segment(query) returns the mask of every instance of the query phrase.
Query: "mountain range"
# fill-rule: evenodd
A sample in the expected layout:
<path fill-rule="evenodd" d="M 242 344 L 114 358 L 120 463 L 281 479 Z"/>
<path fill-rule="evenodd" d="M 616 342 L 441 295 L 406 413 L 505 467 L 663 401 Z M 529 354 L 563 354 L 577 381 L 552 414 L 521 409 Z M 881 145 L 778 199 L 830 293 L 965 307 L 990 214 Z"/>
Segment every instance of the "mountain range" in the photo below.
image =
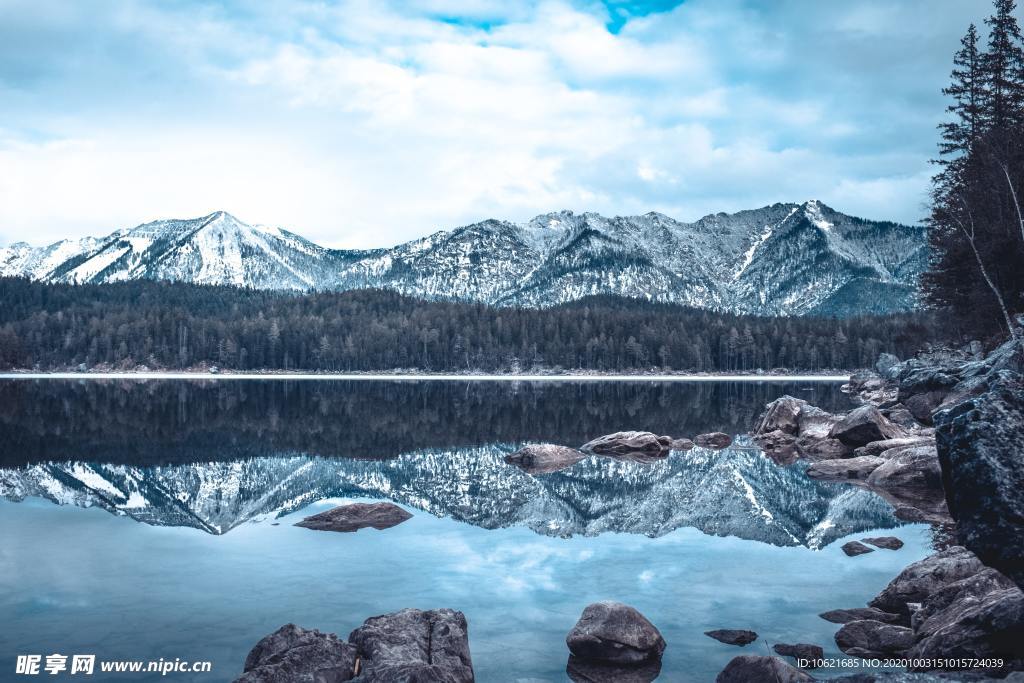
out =
<path fill-rule="evenodd" d="M 782 468 L 767 458 L 744 436 L 731 448 L 718 452 L 699 448 L 651 463 L 591 456 L 559 472 L 531 475 L 504 461 L 504 456 L 516 449 L 516 444 L 493 444 L 454 449 L 422 449 L 388 460 L 325 459 L 294 453 L 248 460 L 151 467 L 81 462 L 53 462 L 0 470 L 0 497 L 15 501 L 37 496 L 56 503 L 101 508 L 152 525 L 193 527 L 212 534 L 223 534 L 246 522 L 280 518 L 327 497 L 390 499 L 412 509 L 490 529 L 522 525 L 546 536 L 595 536 L 605 533 L 629 533 L 657 537 L 686 526 L 712 535 L 731 536 L 783 546 L 821 547 L 854 532 L 899 526 L 889 503 L 866 489 L 808 479 L 801 464 Z"/>
<path fill-rule="evenodd" d="M 617 295 L 722 311 L 768 315 L 848 315 L 909 310 L 916 304 L 916 280 L 928 262 L 924 228 L 850 217 L 813 200 L 798 204 L 779 204 L 731 214 L 717 213 L 686 224 L 659 213 L 609 218 L 593 213 L 558 212 L 541 215 L 523 224 L 491 219 L 387 248 L 364 250 L 327 249 L 284 229 L 247 224 L 222 211 L 189 220 L 162 220 L 116 231 L 105 237 L 65 240 L 41 248 L 19 243 L 0 249 L 0 276 L 21 276 L 54 283 L 106 283 L 140 279 L 156 279 L 279 290 L 344 290 L 376 287 L 426 299 L 450 299 L 498 305 L 548 307 L 594 295 Z"/>

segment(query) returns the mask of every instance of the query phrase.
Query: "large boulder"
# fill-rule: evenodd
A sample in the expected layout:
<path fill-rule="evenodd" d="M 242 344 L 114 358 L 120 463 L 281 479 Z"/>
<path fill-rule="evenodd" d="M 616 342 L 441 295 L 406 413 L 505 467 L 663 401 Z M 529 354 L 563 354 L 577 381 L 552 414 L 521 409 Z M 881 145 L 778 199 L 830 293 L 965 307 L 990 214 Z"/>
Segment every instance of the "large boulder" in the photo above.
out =
<path fill-rule="evenodd" d="M 380 502 L 370 504 L 358 503 L 346 504 L 306 518 L 294 525 L 297 526 L 317 530 L 341 532 L 354 532 L 367 527 L 383 530 L 397 525 L 411 518 L 412 514 L 391 503 Z"/>
<path fill-rule="evenodd" d="M 776 431 L 792 435 L 797 435 L 799 424 L 798 418 L 801 410 L 804 406 L 808 405 L 806 401 L 788 395 L 784 395 L 767 404 L 764 412 L 760 417 L 752 432 L 754 436 Z"/>
<path fill-rule="evenodd" d="M 895 578 L 868 604 L 872 607 L 891 613 L 909 615 L 911 611 L 907 603 L 921 603 L 933 593 L 950 584 L 975 574 L 983 569 L 983 565 L 975 555 L 962 546 L 952 546 L 908 566 Z"/>
<path fill-rule="evenodd" d="M 915 615 L 917 642 L 908 655 L 917 662 L 916 669 L 938 668 L 930 663 L 936 659 L 953 658 L 1003 660 L 1004 665 L 990 667 L 997 670 L 1024 668 L 1024 594 L 1012 581 L 993 569 L 987 569 L 975 575 L 949 585 L 929 597 Z M 971 665 L 941 668 L 977 668 Z"/>
<path fill-rule="evenodd" d="M 854 455 L 859 456 L 880 456 L 884 453 L 889 452 L 894 455 L 897 449 L 915 446 L 931 445 L 934 446 L 935 442 L 935 437 L 931 435 L 924 436 L 917 435 L 900 438 L 883 440 L 871 442 L 854 450 Z"/>
<path fill-rule="evenodd" d="M 851 448 L 856 448 L 875 441 L 905 436 L 904 430 L 891 422 L 873 405 L 863 405 L 850 412 L 832 427 L 828 436 L 839 440 Z"/>
<path fill-rule="evenodd" d="M 801 683 L 810 682 L 814 680 L 811 676 L 777 657 L 757 655 L 740 655 L 731 660 L 715 679 L 715 683 Z"/>
<path fill-rule="evenodd" d="M 620 665 L 634 665 L 653 659 L 660 659 L 667 644 L 656 627 L 636 609 L 618 602 L 604 601 L 587 606 L 576 624 L 565 638 L 571 654 L 583 660 L 590 660 Z"/>
<path fill-rule="evenodd" d="M 956 521 L 959 539 L 986 564 L 999 570 L 1024 587 L 1024 456 L 1021 451 L 1024 440 L 1024 382 L 1019 374 L 1001 370 L 996 376 L 988 392 L 936 414 L 936 437 L 943 486 L 950 513 Z"/>
<path fill-rule="evenodd" d="M 353 680 L 363 683 L 404 682 L 473 683 L 474 677 L 469 647 L 467 622 L 462 612 L 446 609 L 423 611 L 416 609 L 405 609 L 398 612 L 370 618 L 350 634 L 349 641 L 358 648 L 361 664 L 360 676 Z"/>
<path fill-rule="evenodd" d="M 528 474 L 544 474 L 566 469 L 587 457 L 584 453 L 568 447 L 550 444 L 530 444 L 505 457 L 506 462 L 515 465 Z"/>
<path fill-rule="evenodd" d="M 904 654 L 914 643 L 914 634 L 911 628 L 878 621 L 860 620 L 845 623 L 835 635 L 835 640 L 840 650 L 849 655 L 865 658 L 881 658 Z"/>
<path fill-rule="evenodd" d="M 659 436 L 650 432 L 640 431 L 625 431 L 610 434 L 597 438 L 583 445 L 580 449 L 593 454 L 618 456 L 636 454 L 644 454 L 657 456 L 668 455 L 672 447 L 672 438 L 668 436 Z"/>
<path fill-rule="evenodd" d="M 941 472 L 935 449 L 929 445 L 905 447 L 891 456 L 888 450 L 880 456 L 884 461 L 882 465 L 872 471 L 866 482 L 871 486 L 890 489 L 941 489 Z"/>
<path fill-rule="evenodd" d="M 316 630 L 308 630 L 292 624 L 287 624 L 259 641 L 248 654 L 244 666 L 244 672 L 234 683 L 339 683 L 353 679 L 357 656 L 356 647 L 339 639 L 335 634 L 326 634 Z"/>
<path fill-rule="evenodd" d="M 849 479 L 866 480 L 874 470 L 883 465 L 886 461 L 880 458 L 870 456 L 825 460 L 812 463 L 806 472 L 809 477 L 817 479 Z"/>

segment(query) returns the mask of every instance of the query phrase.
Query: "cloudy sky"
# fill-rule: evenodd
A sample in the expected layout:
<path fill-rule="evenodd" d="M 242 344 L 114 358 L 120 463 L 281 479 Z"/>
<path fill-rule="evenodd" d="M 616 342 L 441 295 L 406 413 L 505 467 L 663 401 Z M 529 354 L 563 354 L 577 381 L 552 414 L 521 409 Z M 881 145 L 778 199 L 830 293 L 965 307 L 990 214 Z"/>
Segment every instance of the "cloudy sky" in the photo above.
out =
<path fill-rule="evenodd" d="M 921 216 L 952 52 L 969 22 L 983 20 L 991 8 L 987 0 L 692 0 L 499 2 L 490 0 L 330 0 L 271 2 L 0 0 L 0 245 L 22 239 L 39 245 L 67 236 L 96 235 L 161 217 L 194 217 L 222 208 L 249 222 L 282 225 L 328 246 L 382 246 L 489 217 L 522 220 L 557 208 L 625 215 L 656 210 L 687 221 L 705 214 L 815 198 L 849 214 L 913 222 Z"/>

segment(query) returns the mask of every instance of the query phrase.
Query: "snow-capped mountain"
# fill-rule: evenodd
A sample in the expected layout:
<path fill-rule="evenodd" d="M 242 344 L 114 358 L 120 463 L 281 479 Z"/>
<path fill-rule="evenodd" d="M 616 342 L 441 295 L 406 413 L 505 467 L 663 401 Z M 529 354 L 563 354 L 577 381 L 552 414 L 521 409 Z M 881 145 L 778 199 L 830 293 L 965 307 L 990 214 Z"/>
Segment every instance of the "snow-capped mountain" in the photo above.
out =
<path fill-rule="evenodd" d="M 61 504 L 96 506 L 154 525 L 190 526 L 219 535 L 247 521 L 285 515 L 328 497 L 387 498 L 414 509 L 490 529 L 522 525 L 542 534 L 558 536 L 591 535 L 612 532 L 661 536 L 681 527 L 694 527 L 708 534 L 737 537 L 784 546 L 822 547 L 836 539 L 858 531 L 898 526 L 890 505 L 868 490 L 815 481 L 805 476 L 802 466 L 778 467 L 742 437 L 736 447 L 717 452 L 699 448 L 651 463 L 591 456 L 562 471 L 533 476 L 504 461 L 516 445 L 500 444 L 457 449 L 431 449 L 412 452 L 391 460 L 320 459 L 297 454 L 230 462 L 151 467 L 74 462 L 37 464 L 25 468 L 0 470 L 0 496 L 17 501 L 33 495 Z"/>
<path fill-rule="evenodd" d="M 192 220 L 165 220 L 117 231 L 105 238 L 88 238 L 36 248 L 20 243 L 0 250 L 0 275 L 19 275 L 50 282 L 95 283 L 145 278 L 292 290 L 382 288 L 428 299 L 453 299 L 502 305 L 551 306 L 592 295 L 611 294 L 727 311 L 774 315 L 849 314 L 903 310 L 914 306 L 916 278 L 927 262 L 923 228 L 852 218 L 813 200 L 800 204 L 781 204 L 733 214 L 716 213 L 689 224 L 658 214 L 609 218 L 592 213 L 559 212 L 538 216 L 524 225 L 491 219 L 388 248 L 362 251 L 325 249 L 283 229 L 250 226 L 223 212 Z"/>

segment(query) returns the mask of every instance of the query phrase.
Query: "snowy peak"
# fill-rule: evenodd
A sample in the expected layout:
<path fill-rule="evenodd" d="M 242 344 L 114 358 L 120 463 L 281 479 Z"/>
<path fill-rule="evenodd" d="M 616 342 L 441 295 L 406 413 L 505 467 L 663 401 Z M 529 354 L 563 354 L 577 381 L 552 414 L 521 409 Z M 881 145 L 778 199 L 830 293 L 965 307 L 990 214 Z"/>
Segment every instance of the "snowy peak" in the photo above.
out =
<path fill-rule="evenodd" d="M 284 229 L 247 224 L 223 210 L 196 219 L 155 221 L 98 238 L 68 240 L 37 249 L 21 243 L 0 250 L 0 275 L 24 276 L 49 282 L 98 283 L 150 279 L 290 290 L 382 288 L 417 297 L 536 307 L 552 306 L 593 295 L 616 295 L 718 310 L 769 315 L 835 314 L 847 315 L 908 309 L 916 304 L 916 279 L 928 261 L 923 228 L 849 217 L 813 199 L 800 204 L 783 203 L 735 213 L 715 213 L 688 224 L 658 213 L 608 218 L 595 213 L 551 212 L 518 224 L 493 218 L 388 248 L 360 251 L 328 250 Z"/>

